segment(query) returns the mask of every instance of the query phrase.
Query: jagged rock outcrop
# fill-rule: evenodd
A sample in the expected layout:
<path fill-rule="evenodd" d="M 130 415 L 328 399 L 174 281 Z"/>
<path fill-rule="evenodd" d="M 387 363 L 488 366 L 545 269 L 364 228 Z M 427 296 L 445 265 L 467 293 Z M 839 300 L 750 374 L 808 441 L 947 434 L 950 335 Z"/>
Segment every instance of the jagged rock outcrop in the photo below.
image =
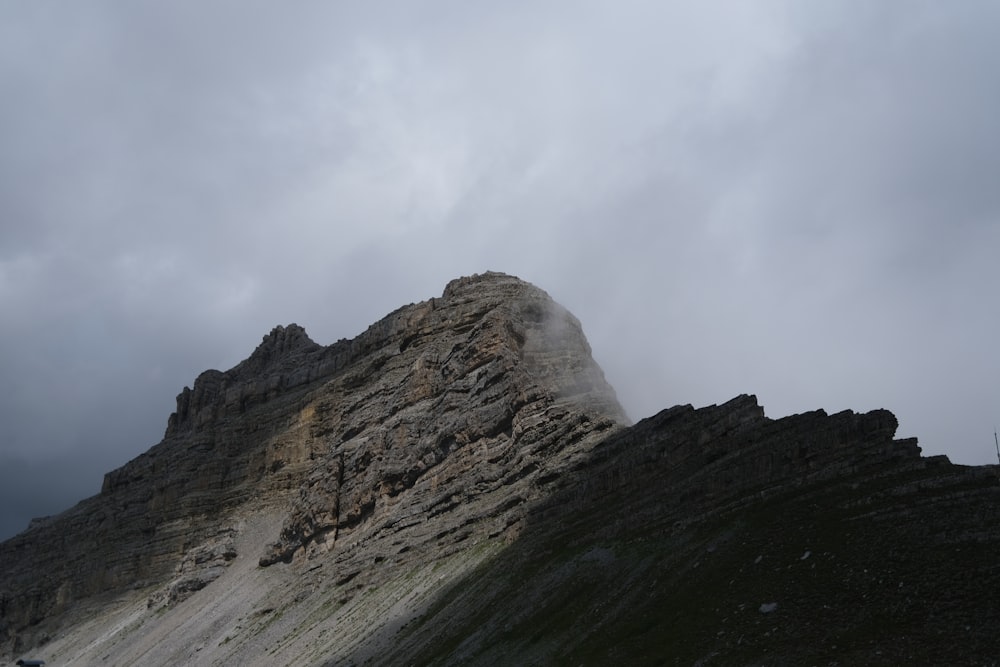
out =
<path fill-rule="evenodd" d="M 352 340 L 319 346 L 297 325 L 275 328 L 248 359 L 228 371 L 207 371 L 179 395 L 162 443 L 105 477 L 102 493 L 0 545 L 0 660 L 34 647 L 53 664 L 373 664 L 987 664 L 998 648 L 991 631 L 1000 618 L 993 591 L 1000 582 L 994 561 L 1000 541 L 1000 488 L 995 467 L 965 468 L 940 457 L 922 458 L 915 439 L 898 440 L 892 413 L 813 412 L 772 421 L 750 395 L 708 408 L 677 406 L 630 426 L 587 346 L 578 321 L 540 290 L 511 276 L 492 273 L 451 281 L 441 297 L 398 309 Z"/>
<path fill-rule="evenodd" d="M 295 324 L 286 327 L 278 326 L 267 335 L 249 358 L 230 371 L 224 373 L 216 370 L 205 371 L 195 381 L 193 390 L 186 387 L 177 398 L 177 410 L 168 419 L 167 438 L 185 430 L 189 432 L 228 415 L 241 415 L 255 405 L 265 402 L 280 394 L 330 374 L 348 362 L 350 347 L 342 342 L 332 349 L 323 348 L 310 339 L 304 329 Z"/>

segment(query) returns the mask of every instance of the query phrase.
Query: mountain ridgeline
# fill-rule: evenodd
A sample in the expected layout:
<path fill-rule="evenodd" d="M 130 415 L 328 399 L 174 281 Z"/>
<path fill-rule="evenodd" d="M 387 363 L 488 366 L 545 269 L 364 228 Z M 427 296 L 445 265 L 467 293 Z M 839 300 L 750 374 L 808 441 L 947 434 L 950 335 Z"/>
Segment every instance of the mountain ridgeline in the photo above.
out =
<path fill-rule="evenodd" d="M 772 421 L 750 395 L 700 409 L 678 405 L 631 426 L 590 352 L 579 322 L 543 291 L 510 275 L 487 273 L 451 281 L 441 297 L 397 309 L 354 339 L 321 346 L 296 325 L 274 328 L 248 358 L 228 371 L 207 370 L 181 392 L 161 443 L 106 476 L 100 493 L 0 544 L 0 661 L 34 656 L 54 665 L 200 665 L 821 664 L 996 664 L 1000 639 L 1000 488 L 996 466 L 958 467 L 943 457 L 922 458 L 915 439 L 895 440 L 896 420 L 889 411 L 801 414 Z"/>

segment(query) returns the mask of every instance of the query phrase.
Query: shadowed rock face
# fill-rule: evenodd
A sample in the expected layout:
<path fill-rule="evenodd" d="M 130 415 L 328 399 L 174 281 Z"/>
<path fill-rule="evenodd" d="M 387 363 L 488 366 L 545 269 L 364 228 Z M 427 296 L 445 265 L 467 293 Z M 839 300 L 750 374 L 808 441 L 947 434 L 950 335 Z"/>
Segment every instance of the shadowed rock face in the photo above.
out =
<path fill-rule="evenodd" d="M 533 507 L 520 538 L 499 557 L 486 562 L 397 633 L 381 657 L 387 663 L 487 665 L 517 664 L 796 665 L 997 664 L 999 612 L 1000 494 L 996 467 L 955 467 L 943 457 L 921 458 L 914 439 L 895 440 L 896 419 L 884 409 L 865 414 L 812 412 L 776 420 L 765 419 L 752 396 L 742 396 L 720 406 L 677 406 L 609 436 L 558 491 Z"/>
<path fill-rule="evenodd" d="M 163 665 L 198 664 L 771 664 L 940 662 L 978 664 L 995 655 L 992 629 L 1000 618 L 994 596 L 979 594 L 1000 583 L 994 558 L 1000 538 L 1000 492 L 995 469 L 955 467 L 942 457 L 923 459 L 915 440 L 895 440 L 896 420 L 888 411 L 828 414 L 819 411 L 771 421 L 750 395 L 708 408 L 672 407 L 631 427 L 593 359 L 577 320 L 540 290 L 511 276 L 492 273 L 451 281 L 440 298 L 398 309 L 354 339 L 321 347 L 296 325 L 275 328 L 248 359 L 229 371 L 207 371 L 179 395 L 163 441 L 105 478 L 102 493 L 0 545 L 0 659 L 30 650 L 60 662 Z M 958 657 L 949 637 L 965 637 Z"/>

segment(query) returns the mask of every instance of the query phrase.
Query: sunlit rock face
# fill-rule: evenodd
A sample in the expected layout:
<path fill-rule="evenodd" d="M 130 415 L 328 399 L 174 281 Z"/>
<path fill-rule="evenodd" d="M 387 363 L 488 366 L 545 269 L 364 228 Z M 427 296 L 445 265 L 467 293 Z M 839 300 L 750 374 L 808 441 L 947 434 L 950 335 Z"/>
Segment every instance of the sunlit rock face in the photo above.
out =
<path fill-rule="evenodd" d="M 624 426 L 626 418 L 589 349 L 578 321 L 540 289 L 508 275 L 489 273 L 451 281 L 441 297 L 399 308 L 355 338 L 324 347 L 313 342 L 300 326 L 275 327 L 247 359 L 228 371 L 207 370 L 179 395 L 163 441 L 126 465 L 106 475 L 101 494 L 3 544 L 2 633 L 8 644 L 41 622 L 68 610 L 76 599 L 182 578 L 172 586 L 184 594 L 202 587 L 219 574 L 219 557 L 205 557 L 207 574 L 192 574 L 191 552 L 233 530 L 242 514 L 272 508 L 286 518 L 257 558 L 263 566 L 331 553 L 342 581 L 356 577 L 372 560 L 421 558 L 428 548 L 439 554 L 459 548 L 472 536 L 515 536 L 526 503 L 544 492 L 543 477 L 551 478 L 604 434 Z"/>
<path fill-rule="evenodd" d="M 922 458 L 915 439 L 895 440 L 896 419 L 889 411 L 826 413 L 820 410 L 773 421 L 749 394 L 712 407 L 672 407 L 631 426 L 593 358 L 578 321 L 538 288 L 506 274 L 489 273 L 451 281 L 440 297 L 399 308 L 353 339 L 320 346 L 295 324 L 273 329 L 247 359 L 228 371 L 207 370 L 179 394 L 162 442 L 105 477 L 102 493 L 0 544 L 0 661 L 32 655 L 54 664 L 228 665 L 455 664 L 987 664 L 995 658 L 1000 535 L 1000 495 L 996 467 L 956 467 L 942 457 Z"/>

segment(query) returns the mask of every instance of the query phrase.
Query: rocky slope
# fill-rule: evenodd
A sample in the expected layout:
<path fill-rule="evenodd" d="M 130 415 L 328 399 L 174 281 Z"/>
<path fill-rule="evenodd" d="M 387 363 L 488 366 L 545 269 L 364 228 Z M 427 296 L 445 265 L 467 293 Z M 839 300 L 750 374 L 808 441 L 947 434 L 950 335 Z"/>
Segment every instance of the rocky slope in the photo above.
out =
<path fill-rule="evenodd" d="M 951 465 L 944 457 L 921 458 L 915 440 L 893 440 L 897 422 L 889 412 L 827 414 L 821 411 L 775 420 L 765 418 L 753 397 L 741 396 L 721 406 L 672 408 L 606 439 L 561 491 L 535 506 L 519 541 L 440 597 L 397 636 L 384 659 L 395 664 L 878 665 L 995 665 L 1000 647 L 996 629 L 1000 616 L 1000 492 L 996 466 L 972 468 Z"/>
<path fill-rule="evenodd" d="M 538 289 L 511 276 L 491 273 L 450 282 L 441 297 L 398 309 L 354 339 L 321 347 L 296 325 L 275 328 L 248 359 L 229 371 L 207 371 L 180 394 L 162 443 L 105 477 L 102 493 L 0 545 L 0 659 L 32 654 L 55 664 L 233 665 L 308 664 L 896 664 L 903 662 L 989 664 L 996 652 L 1000 488 L 994 467 L 963 468 L 942 458 L 922 459 L 915 440 L 896 440 L 892 413 L 811 413 L 771 421 L 750 395 L 708 408 L 675 407 L 630 427 L 591 355 L 578 321 Z"/>
<path fill-rule="evenodd" d="M 227 372 L 208 370 L 179 395 L 162 443 L 105 477 L 102 493 L 54 519 L 39 523 L 0 546 L 3 568 L 0 608 L 0 640 L 9 654 L 56 636 L 55 624 L 82 601 L 134 589 L 151 589 L 151 604 L 174 603 L 208 584 L 239 556 L 267 566 L 331 554 L 336 581 L 377 577 L 382 570 L 369 565 L 388 559 L 400 563 L 447 555 L 471 538 L 516 535 L 526 503 L 542 492 L 536 480 L 563 467 L 602 434 L 621 426 L 626 419 L 591 355 L 578 321 L 538 289 L 510 276 L 490 274 L 450 282 L 441 298 L 398 309 L 353 340 L 318 346 L 296 325 L 275 328 L 247 360 Z M 261 553 L 241 554 L 235 546 L 245 515 L 263 513 L 285 517 Z"/>

